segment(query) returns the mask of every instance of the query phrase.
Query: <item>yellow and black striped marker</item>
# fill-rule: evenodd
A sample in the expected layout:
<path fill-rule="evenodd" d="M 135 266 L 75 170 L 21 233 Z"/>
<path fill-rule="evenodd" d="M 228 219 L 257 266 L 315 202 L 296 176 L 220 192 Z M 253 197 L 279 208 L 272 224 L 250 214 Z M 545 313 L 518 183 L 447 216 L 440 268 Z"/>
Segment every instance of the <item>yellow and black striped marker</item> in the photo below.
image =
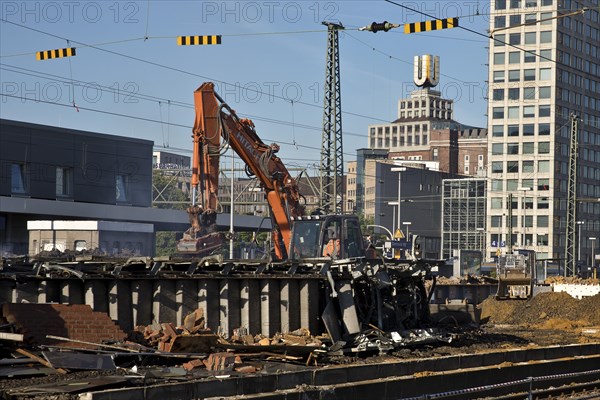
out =
<path fill-rule="evenodd" d="M 449 18 L 436 20 L 432 20 L 415 23 L 405 24 L 404 27 L 404 33 L 407 34 L 428 31 L 445 29 L 457 27 L 459 26 L 458 22 L 458 18 L 454 17 L 455 18 Z"/>
<path fill-rule="evenodd" d="M 76 47 L 68 47 L 70 48 L 57 49 L 53 50 L 41 51 L 36 53 L 36 60 L 46 60 L 55 58 L 70 57 L 76 55 Z"/>
<path fill-rule="evenodd" d="M 221 44 L 221 35 L 203 35 L 199 36 L 177 36 L 177 44 L 181 46 L 182 45 L 216 45 Z"/>

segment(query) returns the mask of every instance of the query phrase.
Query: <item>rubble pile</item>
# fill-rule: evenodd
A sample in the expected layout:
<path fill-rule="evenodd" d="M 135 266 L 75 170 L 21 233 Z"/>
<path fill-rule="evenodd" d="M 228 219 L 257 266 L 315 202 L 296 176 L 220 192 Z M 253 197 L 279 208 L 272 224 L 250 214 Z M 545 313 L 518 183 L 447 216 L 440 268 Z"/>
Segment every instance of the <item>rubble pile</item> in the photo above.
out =
<path fill-rule="evenodd" d="M 132 341 L 154 348 L 160 352 L 176 352 L 199 353 L 205 353 L 209 352 L 217 345 L 219 337 L 206 327 L 204 313 L 203 309 L 199 308 L 185 317 L 183 326 L 176 326 L 172 323 L 157 323 L 146 326 L 137 326 L 130 336 Z"/>
<path fill-rule="evenodd" d="M 544 283 L 549 284 L 577 284 L 592 285 L 596 285 L 600 284 L 600 279 L 588 278 L 582 278 L 575 276 L 563 277 L 565 276 L 548 276 L 544 282 Z"/>
<path fill-rule="evenodd" d="M 498 324 L 507 324 L 533 326 L 550 326 L 552 321 L 556 322 L 560 321 L 567 322 L 562 324 L 563 328 L 590 326 L 600 326 L 600 311 L 597 306 L 600 302 L 600 295 L 593 296 L 578 300 L 564 292 L 548 292 L 538 294 L 528 301 L 520 300 L 497 300 L 491 296 L 479 305 L 482 311 L 481 318 L 483 322 Z"/>

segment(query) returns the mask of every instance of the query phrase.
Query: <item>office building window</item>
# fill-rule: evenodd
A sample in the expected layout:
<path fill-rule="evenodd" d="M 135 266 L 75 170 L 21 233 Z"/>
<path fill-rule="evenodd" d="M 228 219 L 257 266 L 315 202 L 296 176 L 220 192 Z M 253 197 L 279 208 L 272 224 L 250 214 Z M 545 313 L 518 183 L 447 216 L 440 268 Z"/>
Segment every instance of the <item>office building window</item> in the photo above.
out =
<path fill-rule="evenodd" d="M 503 71 L 494 71 L 493 76 L 493 80 L 495 83 L 504 82 L 505 80 L 505 72 Z"/>
<path fill-rule="evenodd" d="M 522 172 L 527 173 L 533 173 L 534 171 L 534 162 L 532 161 L 523 161 L 522 170 Z"/>
<path fill-rule="evenodd" d="M 539 197 L 537 203 L 537 209 L 549 209 L 549 202 L 548 197 Z"/>
<path fill-rule="evenodd" d="M 492 146 L 492 155 L 502 155 L 503 153 L 503 144 L 501 143 L 493 143 Z"/>
<path fill-rule="evenodd" d="M 540 43 L 551 43 L 552 41 L 552 31 L 544 31 L 540 32 Z"/>
<path fill-rule="evenodd" d="M 548 142 L 539 142 L 538 145 L 538 154 L 549 154 L 550 152 L 550 143 Z"/>
<path fill-rule="evenodd" d="M 533 142 L 526 142 L 524 143 L 523 144 L 523 154 L 534 154 L 534 149 L 535 147 Z"/>
<path fill-rule="evenodd" d="M 126 175 L 123 175 L 119 174 L 117 175 L 116 176 L 116 201 L 119 202 L 127 202 L 128 200 L 128 180 Z"/>
<path fill-rule="evenodd" d="M 495 9 L 498 10 L 502 9 L 506 9 L 506 0 L 496 0 L 495 3 Z"/>
<path fill-rule="evenodd" d="M 537 58 L 535 53 L 531 52 L 525 52 L 524 55 L 524 62 L 527 63 L 533 63 L 535 62 Z"/>
<path fill-rule="evenodd" d="M 507 116 L 509 119 L 514 119 L 519 118 L 519 108 L 521 107 L 516 106 L 514 107 L 508 107 L 508 111 Z"/>
<path fill-rule="evenodd" d="M 492 198 L 491 201 L 491 208 L 494 209 L 502 209 L 503 198 Z"/>
<path fill-rule="evenodd" d="M 515 82 L 520 80 L 520 70 L 509 70 L 509 82 Z"/>
<path fill-rule="evenodd" d="M 540 50 L 539 55 L 540 53 L 541 60 L 539 61 L 547 61 L 552 59 L 552 50 L 550 49 L 546 49 L 544 50 Z"/>
<path fill-rule="evenodd" d="M 539 91 L 538 95 L 539 99 L 549 99 L 551 94 L 551 87 L 547 86 L 545 86 L 539 88 Z"/>
<path fill-rule="evenodd" d="M 549 168 L 550 162 L 547 160 L 540 160 L 542 161 L 538 161 L 538 172 L 542 173 L 549 172 Z"/>
<path fill-rule="evenodd" d="M 535 79 L 535 69 L 525 69 L 524 72 L 524 78 L 523 76 L 524 81 L 534 81 Z"/>
<path fill-rule="evenodd" d="M 541 191 L 548 191 L 549 189 L 549 179 L 538 179 L 538 190 Z"/>
<path fill-rule="evenodd" d="M 500 28 L 504 28 L 506 25 L 506 17 L 504 16 L 496 16 L 494 19 L 494 24 L 496 29 Z M 504 45 L 503 43 L 499 45 L 497 41 L 495 46 Z M 493 36 L 498 39 L 500 39 L 501 38 L 497 37 L 501 35 L 497 35 Z M 502 34 L 503 38 L 503 39 L 500 40 L 504 40 L 504 34 L 503 36 Z"/>
<path fill-rule="evenodd" d="M 511 100 L 519 100 L 520 98 L 520 88 L 509 88 L 508 91 L 508 99 Z"/>
<path fill-rule="evenodd" d="M 509 44 L 512 45 L 520 45 L 521 40 L 521 36 L 520 33 L 511 33 L 509 36 Z M 512 20 L 512 15 L 511 18 Z"/>
<path fill-rule="evenodd" d="M 534 136 L 535 134 L 535 125 L 533 124 L 524 124 L 523 127 L 523 136 Z"/>
<path fill-rule="evenodd" d="M 498 192 L 502 192 L 503 190 L 503 181 L 499 179 L 493 179 L 491 182 L 491 191 Z"/>
<path fill-rule="evenodd" d="M 508 128 L 508 136 L 510 137 L 514 137 L 519 136 L 520 132 L 519 127 L 519 125 L 509 125 Z"/>
<path fill-rule="evenodd" d="M 23 163 L 11 163 L 11 192 L 14 194 L 24 194 L 28 192 L 28 186 L 26 170 L 26 165 Z"/>
<path fill-rule="evenodd" d="M 551 111 L 550 105 L 539 105 L 538 109 L 538 113 L 539 117 L 549 117 L 550 115 L 550 109 Z"/>
<path fill-rule="evenodd" d="M 73 172 L 72 168 L 62 167 L 56 167 L 56 197 L 72 197 L 73 193 Z"/>
<path fill-rule="evenodd" d="M 538 135 L 542 135 L 544 136 L 546 135 L 550 135 L 550 124 L 539 124 L 538 127 Z"/>
<path fill-rule="evenodd" d="M 502 173 L 503 171 L 503 162 L 501 161 L 495 161 L 493 162 L 492 163 L 492 173 Z"/>
<path fill-rule="evenodd" d="M 500 47 L 505 46 L 506 40 L 506 36 L 503 34 L 497 34 L 493 36 L 494 42 L 494 46 L 496 47 Z"/>
<path fill-rule="evenodd" d="M 494 53 L 493 60 L 494 65 L 503 65 L 505 62 L 505 53 Z"/>
<path fill-rule="evenodd" d="M 510 52 L 509 55 L 509 64 L 519 64 L 521 60 L 521 52 L 515 51 L 517 52 Z"/>
<path fill-rule="evenodd" d="M 494 227 L 498 228 L 502 226 L 502 216 L 492 216 L 491 219 L 491 226 Z"/>
<path fill-rule="evenodd" d="M 523 117 L 526 118 L 531 118 L 535 117 L 535 106 L 524 106 L 523 109 Z"/>
<path fill-rule="evenodd" d="M 525 37 L 524 42 L 524 44 L 528 45 L 532 45 L 536 44 L 536 32 L 528 32 L 523 36 Z"/>
<path fill-rule="evenodd" d="M 502 125 L 494 125 L 492 128 L 492 136 L 495 137 L 503 137 L 504 135 L 504 126 Z"/>
<path fill-rule="evenodd" d="M 500 101 L 504 100 L 504 89 L 493 89 L 493 100 L 496 101 Z"/>
<path fill-rule="evenodd" d="M 539 80 L 550 80 L 551 78 L 551 69 L 549 68 L 540 68 L 539 73 Z"/>
<path fill-rule="evenodd" d="M 503 119 L 504 117 L 504 108 L 502 107 L 494 107 L 493 110 L 493 119 Z"/>
<path fill-rule="evenodd" d="M 519 144 L 517 143 L 508 143 L 507 146 L 507 154 L 512 155 L 518 155 L 519 153 Z"/>
<path fill-rule="evenodd" d="M 519 172 L 519 162 L 517 161 L 508 161 L 507 164 L 507 172 L 510 173 L 515 173 Z"/>
<path fill-rule="evenodd" d="M 535 87 L 527 87 L 523 89 L 523 96 L 524 100 L 533 100 L 536 98 L 536 94 L 537 90 Z"/>

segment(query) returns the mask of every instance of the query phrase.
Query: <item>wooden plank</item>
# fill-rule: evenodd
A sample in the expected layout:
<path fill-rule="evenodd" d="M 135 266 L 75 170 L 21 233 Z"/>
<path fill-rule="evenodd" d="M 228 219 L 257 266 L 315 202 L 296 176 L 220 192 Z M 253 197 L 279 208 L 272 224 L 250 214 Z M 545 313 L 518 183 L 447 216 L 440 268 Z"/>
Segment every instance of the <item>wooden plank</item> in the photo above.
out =
<path fill-rule="evenodd" d="M 43 351 L 42 354 L 49 363 L 55 368 L 64 368 L 70 370 L 116 370 L 116 366 L 111 355 L 105 354 L 87 354 L 68 352 L 51 352 Z"/>
<path fill-rule="evenodd" d="M 52 365 L 42 358 L 35 355 L 21 348 L 16 349 L 16 351 L 20 354 L 21 354 L 31 359 L 36 361 L 45 366 L 51 368 L 55 370 L 59 373 L 61 374 L 65 374 L 68 372 L 67 371 L 61 368 L 56 368 L 52 367 Z"/>
<path fill-rule="evenodd" d="M 0 332 L 0 339 L 4 340 L 8 340 L 15 341 L 23 342 L 24 338 L 24 334 L 8 333 L 4 332 Z"/>

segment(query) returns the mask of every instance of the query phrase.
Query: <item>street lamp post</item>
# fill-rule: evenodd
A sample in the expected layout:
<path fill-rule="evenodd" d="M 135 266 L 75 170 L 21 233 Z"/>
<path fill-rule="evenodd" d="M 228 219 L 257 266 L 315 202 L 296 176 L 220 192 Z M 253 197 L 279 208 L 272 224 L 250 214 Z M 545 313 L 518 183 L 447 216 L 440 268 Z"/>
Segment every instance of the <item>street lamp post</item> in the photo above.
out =
<path fill-rule="evenodd" d="M 367 228 L 373 227 L 377 227 L 382 229 L 386 231 L 387 232 L 389 236 L 388 235 L 389 240 L 393 240 L 393 236 L 392 232 L 388 231 L 390 230 L 384 226 L 380 225 L 372 224 L 368 225 L 367 224 Z"/>
<path fill-rule="evenodd" d="M 576 262 L 580 261 L 581 257 L 581 228 L 584 223 L 585 225 L 585 221 L 576 221 L 576 223 L 578 226 L 578 235 L 577 233 L 578 239 L 578 250 L 576 260 Z M 573 273 L 575 274 L 575 270 Z"/>
<path fill-rule="evenodd" d="M 393 217 L 392 224 L 393 224 L 392 228 L 392 232 L 395 232 L 396 230 L 396 207 L 400 208 L 399 207 L 399 203 L 396 201 L 389 201 L 391 202 L 387 202 L 387 204 L 393 207 Z"/>
<path fill-rule="evenodd" d="M 596 279 L 597 275 L 597 274 L 595 266 L 595 245 L 596 237 L 590 237 L 589 239 L 592 243 L 592 268 L 593 278 Z"/>
<path fill-rule="evenodd" d="M 478 233 L 478 244 L 479 250 L 482 255 L 482 260 L 484 257 L 483 242 L 484 228 L 482 227 L 477 227 L 476 230 Z"/>
<path fill-rule="evenodd" d="M 404 221 L 406 222 L 401 223 L 406 226 L 406 239 L 408 242 L 409 238 L 409 226 L 413 223 L 409 221 Z"/>
<path fill-rule="evenodd" d="M 398 206 L 397 219 L 397 223 L 396 225 L 399 230 L 401 226 L 401 179 L 402 175 L 401 172 L 405 172 L 406 171 L 406 167 L 392 167 L 391 170 L 393 172 L 398 172 L 398 191 L 397 198 Z"/>
<path fill-rule="evenodd" d="M 526 245 L 526 229 L 527 225 L 526 218 L 526 192 L 532 190 L 531 187 L 518 187 L 517 190 L 523 192 L 522 202 L 523 212 L 523 228 L 522 245 L 523 249 Z"/>

